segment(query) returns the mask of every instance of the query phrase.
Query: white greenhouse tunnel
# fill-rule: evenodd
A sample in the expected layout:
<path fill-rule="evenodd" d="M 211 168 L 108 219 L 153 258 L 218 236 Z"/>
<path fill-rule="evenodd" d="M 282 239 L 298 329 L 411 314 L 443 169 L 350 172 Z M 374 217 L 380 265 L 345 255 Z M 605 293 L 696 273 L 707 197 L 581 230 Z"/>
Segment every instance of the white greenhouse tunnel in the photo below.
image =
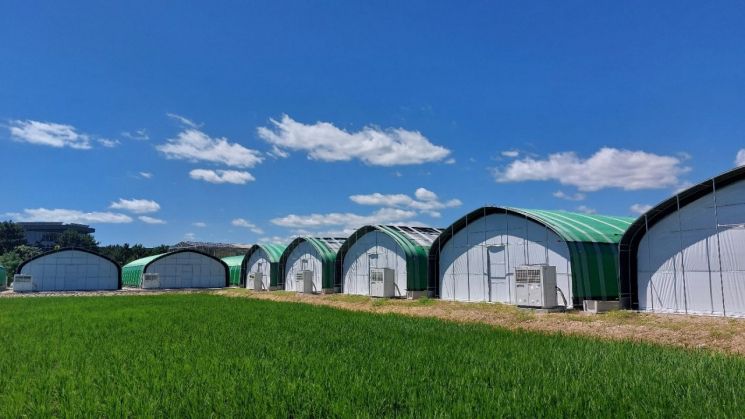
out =
<path fill-rule="evenodd" d="M 43 254 L 26 262 L 20 266 L 19 274 L 31 276 L 32 290 L 37 291 L 68 291 L 115 290 L 121 288 L 120 275 L 120 268 L 115 262 L 104 257 L 88 251 L 76 249 L 66 250 L 64 249 Z"/>
<path fill-rule="evenodd" d="M 370 270 L 377 268 L 388 268 L 394 271 L 395 297 L 407 297 L 407 272 L 406 257 L 401 247 L 388 234 L 375 230 L 366 233 L 350 246 L 343 260 L 343 278 L 342 289 L 345 294 L 364 295 L 370 295 Z"/>
<path fill-rule="evenodd" d="M 695 200 L 677 208 L 650 226 L 639 242 L 636 254 L 637 269 L 638 309 L 645 311 L 734 316 L 745 316 L 745 180 L 740 180 L 720 188 L 713 187 L 711 191 Z"/>
<path fill-rule="evenodd" d="M 168 254 L 154 261 L 147 266 L 145 273 L 158 273 L 159 288 L 218 288 L 226 286 L 227 276 L 226 266 L 219 260 L 204 254 L 188 251 L 182 251 Z"/>
<path fill-rule="evenodd" d="M 286 260 L 284 272 L 285 290 L 292 291 L 296 291 L 296 283 L 295 278 L 298 273 L 304 271 L 311 271 L 313 276 L 313 292 L 320 292 L 323 290 L 322 281 L 323 265 L 321 257 L 319 253 L 311 243 L 307 241 L 301 241 L 290 253 Z"/>
<path fill-rule="evenodd" d="M 270 290 L 270 267 L 271 267 L 269 255 L 262 249 L 260 248 L 252 253 L 246 265 L 246 287 L 249 288 L 254 289 L 255 285 L 251 279 L 252 275 L 255 277 L 258 272 L 261 278 L 261 289 L 266 290 Z"/>
<path fill-rule="evenodd" d="M 556 267 L 556 284 L 566 300 L 568 307 L 572 306 L 572 295 L 570 253 L 567 243 L 554 232 L 545 226 L 521 216 L 505 213 L 488 215 L 468 222 L 467 226 L 457 232 L 440 247 L 438 273 L 440 298 L 446 300 L 481 302 L 496 302 L 516 304 L 514 268 L 523 265 L 531 265 L 544 264 Z"/>

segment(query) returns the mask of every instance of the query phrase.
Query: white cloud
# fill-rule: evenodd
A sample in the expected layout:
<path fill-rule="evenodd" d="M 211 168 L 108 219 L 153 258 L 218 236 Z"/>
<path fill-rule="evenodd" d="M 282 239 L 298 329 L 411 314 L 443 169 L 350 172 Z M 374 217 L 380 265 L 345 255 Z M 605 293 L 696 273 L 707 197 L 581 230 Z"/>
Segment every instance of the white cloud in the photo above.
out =
<path fill-rule="evenodd" d="M 11 120 L 9 123 L 9 128 L 12 139 L 22 142 L 27 142 L 33 144 L 50 146 L 57 148 L 69 147 L 75 149 L 92 149 L 90 136 L 86 134 L 77 132 L 76 128 L 70 125 L 61 124 L 37 121 L 33 120 Z"/>
<path fill-rule="evenodd" d="M 737 152 L 735 163 L 736 167 L 744 166 L 745 164 L 745 149 L 742 149 Z"/>
<path fill-rule="evenodd" d="M 587 195 L 580 193 L 568 194 L 560 190 L 559 190 L 555 192 L 554 191 L 553 196 L 560 199 L 571 201 L 581 201 L 585 199 Z"/>
<path fill-rule="evenodd" d="M 149 135 L 146 129 L 140 129 L 133 132 L 130 132 L 126 131 L 121 133 L 122 136 L 126 138 L 133 139 L 131 140 L 144 141 L 149 140 Z"/>
<path fill-rule="evenodd" d="M 114 140 L 102 138 L 100 138 L 96 140 L 99 143 L 103 146 L 109 148 L 113 148 L 121 144 L 118 140 Z"/>
<path fill-rule="evenodd" d="M 173 113 L 166 113 L 167 116 L 175 120 L 181 124 L 181 125 L 192 128 L 199 128 L 203 125 L 202 124 L 198 124 L 187 118 L 177 114 Z"/>
<path fill-rule="evenodd" d="M 503 170 L 495 170 L 495 181 L 500 182 L 511 182 L 556 180 L 562 184 L 576 186 L 582 191 L 595 191 L 605 188 L 620 188 L 626 190 L 634 190 L 673 187 L 680 183 L 679 176 L 689 171 L 690 168 L 682 166 L 684 157 L 663 156 L 645 152 L 624 150 L 606 147 L 601 149 L 589 158 L 583 159 L 573 152 L 550 154 L 546 160 L 537 160 L 529 157 L 512 162 Z"/>
<path fill-rule="evenodd" d="M 156 201 L 144 199 L 119 199 L 118 201 L 112 202 L 108 208 L 124 210 L 139 214 L 152 213 L 160 210 L 160 205 Z"/>
<path fill-rule="evenodd" d="M 297 235 L 293 235 L 291 236 L 275 236 L 261 237 L 259 240 L 260 243 L 281 244 L 285 245 L 290 243 L 293 239 L 297 237 Z"/>
<path fill-rule="evenodd" d="M 375 193 L 371 194 L 350 195 L 350 200 L 360 205 L 381 206 L 391 207 L 402 206 L 409 206 L 415 201 L 410 196 L 403 194 L 388 194 Z"/>
<path fill-rule="evenodd" d="M 521 153 L 517 150 L 505 150 L 507 151 L 502 151 L 501 154 L 502 156 L 510 158 L 515 158 L 519 156 L 520 154 Z"/>
<path fill-rule="evenodd" d="M 598 212 L 593 208 L 590 208 L 590 207 L 583 205 L 581 205 L 577 207 L 577 211 L 587 214 L 594 214 Z"/>
<path fill-rule="evenodd" d="M 207 226 L 207 224 L 203 222 L 195 222 L 191 224 L 196 227 L 203 228 Z"/>
<path fill-rule="evenodd" d="M 232 220 L 231 225 L 239 227 L 246 228 L 253 232 L 257 234 L 264 234 L 264 231 L 260 228 L 254 224 L 242 218 L 239 218 Z"/>
<path fill-rule="evenodd" d="M 421 187 L 415 191 L 415 195 L 417 199 L 424 201 L 434 201 L 438 199 L 437 195 L 433 192 Z"/>
<path fill-rule="evenodd" d="M 142 178 L 147 179 L 151 179 L 153 176 L 153 174 L 149 172 L 139 172 L 139 174 Z"/>
<path fill-rule="evenodd" d="M 184 234 L 184 240 L 189 241 L 193 241 L 196 239 L 196 235 L 195 234 L 191 232 L 188 232 Z"/>
<path fill-rule="evenodd" d="M 245 184 L 256 179 L 247 171 L 225 170 L 193 169 L 189 174 L 192 179 L 205 181 L 211 183 L 220 184 L 224 183 L 239 184 Z"/>
<path fill-rule="evenodd" d="M 415 192 L 416 199 L 404 194 L 384 194 L 378 193 L 354 195 L 350 196 L 350 200 L 361 205 L 404 208 L 416 210 L 434 217 L 440 217 L 439 210 L 457 207 L 463 204 L 459 199 L 452 199 L 444 202 L 440 201 L 438 196 L 433 192 L 424 188 L 418 188 Z"/>
<path fill-rule="evenodd" d="M 17 221 L 42 221 L 89 224 L 94 223 L 128 223 L 132 222 L 132 218 L 124 214 L 108 212 L 85 212 L 77 210 L 65 209 L 55 209 L 38 208 L 34 209 L 24 209 L 22 213 L 8 213 L 7 215 Z"/>
<path fill-rule="evenodd" d="M 203 161 L 225 165 L 231 167 L 248 168 L 253 167 L 263 161 L 260 152 L 245 147 L 237 143 L 232 143 L 226 138 L 212 138 L 203 132 L 197 129 L 197 125 L 187 119 L 187 128 L 183 130 L 174 138 L 168 139 L 165 144 L 158 145 L 156 149 L 163 153 L 167 158 L 186 160 L 194 162 Z"/>
<path fill-rule="evenodd" d="M 137 218 L 143 222 L 149 224 L 163 224 L 167 223 L 164 220 L 148 216 L 140 216 Z"/>
<path fill-rule="evenodd" d="M 310 125 L 298 122 L 284 114 L 279 121 L 271 119 L 272 127 L 258 127 L 258 136 L 273 145 L 273 154 L 280 156 L 287 155 L 286 150 L 306 151 L 311 159 L 325 161 L 348 161 L 356 158 L 369 165 L 388 166 L 425 163 L 444 160 L 450 154 L 450 150 L 433 144 L 421 133 L 400 128 L 382 129 L 368 125 L 358 132 L 349 132 L 326 122 L 320 122 Z"/>
<path fill-rule="evenodd" d="M 630 211 L 633 213 L 638 214 L 640 215 L 645 213 L 651 209 L 653 205 L 644 204 L 640 204 L 636 203 L 638 204 L 634 204 L 630 207 Z"/>
<path fill-rule="evenodd" d="M 380 224 L 400 224 L 416 216 L 417 212 L 394 208 L 383 208 L 369 215 L 362 215 L 351 213 L 336 213 L 300 215 L 292 214 L 279 218 L 272 219 L 271 222 L 276 225 L 289 228 L 315 229 L 333 226 L 340 226 L 345 227 L 345 231 L 354 230 L 365 225 Z"/>

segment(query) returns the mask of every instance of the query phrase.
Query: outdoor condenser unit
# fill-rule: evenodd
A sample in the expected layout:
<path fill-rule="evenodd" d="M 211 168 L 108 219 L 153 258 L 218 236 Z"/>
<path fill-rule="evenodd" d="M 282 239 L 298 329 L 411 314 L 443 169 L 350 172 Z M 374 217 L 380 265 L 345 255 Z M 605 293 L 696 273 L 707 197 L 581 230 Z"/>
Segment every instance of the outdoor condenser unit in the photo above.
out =
<path fill-rule="evenodd" d="M 395 297 L 395 284 L 394 280 L 395 276 L 395 270 L 388 268 L 372 268 L 370 271 L 370 295 L 374 297 Z"/>
<path fill-rule="evenodd" d="M 313 271 L 308 270 L 304 270 L 296 273 L 296 291 L 300 293 L 313 293 Z"/>
<path fill-rule="evenodd" d="M 515 281 L 517 304 L 519 306 L 547 308 L 552 308 L 557 306 L 556 276 L 556 267 L 547 265 L 530 265 L 526 266 L 520 266 L 515 269 Z"/>
<path fill-rule="evenodd" d="M 142 289 L 155 289 L 160 288 L 159 273 L 144 273 L 142 276 Z"/>
<path fill-rule="evenodd" d="M 251 274 L 250 274 L 252 290 L 257 291 L 262 291 L 263 289 L 263 276 L 262 272 L 255 272 Z"/>
<path fill-rule="evenodd" d="M 34 291 L 34 286 L 31 275 L 15 274 L 13 281 L 13 292 L 29 292 Z"/>

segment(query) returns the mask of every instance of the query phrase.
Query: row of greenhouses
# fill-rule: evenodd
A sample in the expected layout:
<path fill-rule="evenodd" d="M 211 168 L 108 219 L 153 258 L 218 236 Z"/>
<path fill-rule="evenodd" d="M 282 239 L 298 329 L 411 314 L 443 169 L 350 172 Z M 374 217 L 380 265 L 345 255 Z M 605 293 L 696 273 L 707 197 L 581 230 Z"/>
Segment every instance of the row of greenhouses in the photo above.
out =
<path fill-rule="evenodd" d="M 298 237 L 286 246 L 266 243 L 253 245 L 245 254 L 219 259 L 194 250 L 179 250 L 138 260 L 121 267 L 104 257 L 79 249 L 65 249 L 44 254 L 20 264 L 16 277 L 18 290 L 113 290 L 125 287 L 156 288 L 211 288 L 236 286 L 258 291 L 284 290 L 305 293 L 340 293 L 378 297 L 418 298 L 423 296 L 463 302 L 492 302 L 542 308 L 581 308 L 588 302 L 617 302 L 621 307 L 643 311 L 731 316 L 745 316 L 745 168 L 738 168 L 683 190 L 643 214 L 639 219 L 562 211 L 535 210 L 491 205 L 469 212 L 446 228 L 382 225 L 363 226 L 348 237 Z"/>

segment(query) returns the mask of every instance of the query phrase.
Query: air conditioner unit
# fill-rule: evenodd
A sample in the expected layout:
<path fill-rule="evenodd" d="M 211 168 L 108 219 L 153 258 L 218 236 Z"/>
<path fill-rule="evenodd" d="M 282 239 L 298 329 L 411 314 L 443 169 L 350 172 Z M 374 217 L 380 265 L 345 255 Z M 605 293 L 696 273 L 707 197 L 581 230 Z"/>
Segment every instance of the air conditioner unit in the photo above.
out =
<path fill-rule="evenodd" d="M 144 273 L 142 276 L 142 289 L 155 289 L 160 288 L 159 273 Z"/>
<path fill-rule="evenodd" d="M 14 274 L 13 283 L 13 292 L 31 292 L 35 290 L 35 289 L 31 275 Z"/>
<path fill-rule="evenodd" d="M 395 270 L 388 268 L 370 268 L 370 295 L 373 297 L 395 297 Z"/>
<path fill-rule="evenodd" d="M 556 267 L 547 265 L 529 265 L 516 267 L 515 272 L 515 281 L 517 305 L 519 306 L 545 308 L 550 308 L 557 307 L 556 274 Z"/>
<path fill-rule="evenodd" d="M 252 290 L 257 291 L 262 291 L 263 289 L 263 273 L 261 272 L 255 272 L 251 274 L 252 283 L 251 281 L 251 284 Z"/>
<path fill-rule="evenodd" d="M 296 291 L 300 293 L 313 293 L 313 271 L 307 270 L 302 270 L 304 271 L 297 272 L 295 280 L 296 282 Z"/>

